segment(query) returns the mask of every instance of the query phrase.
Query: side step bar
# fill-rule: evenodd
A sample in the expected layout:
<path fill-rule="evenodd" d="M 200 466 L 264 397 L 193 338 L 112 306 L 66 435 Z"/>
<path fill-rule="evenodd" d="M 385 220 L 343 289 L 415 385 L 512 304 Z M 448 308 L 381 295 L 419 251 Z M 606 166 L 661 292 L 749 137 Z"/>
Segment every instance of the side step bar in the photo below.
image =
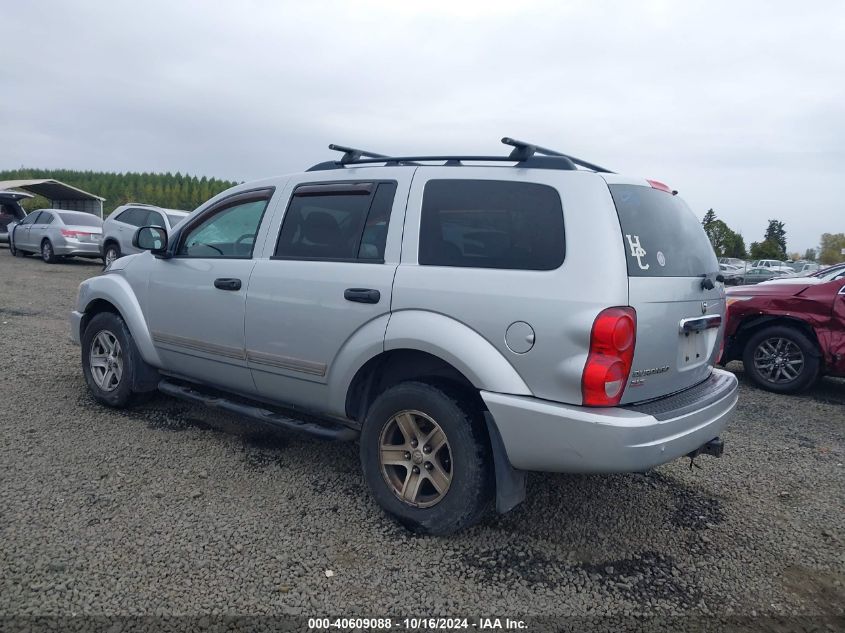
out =
<path fill-rule="evenodd" d="M 194 402 L 213 408 L 221 409 L 274 427 L 303 433 L 329 440 L 340 441 L 349 441 L 357 439 L 360 433 L 356 430 L 336 423 L 328 422 L 324 425 L 294 419 L 261 407 L 244 404 L 218 396 L 205 394 L 192 388 L 161 380 L 158 385 L 158 390 L 167 395 Z"/>

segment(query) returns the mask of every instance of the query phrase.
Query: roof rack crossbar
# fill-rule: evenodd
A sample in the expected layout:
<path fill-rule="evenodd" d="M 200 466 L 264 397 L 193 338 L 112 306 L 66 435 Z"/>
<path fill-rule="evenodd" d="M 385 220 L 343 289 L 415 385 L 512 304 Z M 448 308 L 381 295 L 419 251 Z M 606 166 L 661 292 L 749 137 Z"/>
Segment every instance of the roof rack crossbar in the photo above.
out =
<path fill-rule="evenodd" d="M 335 144 L 331 144 L 327 147 L 331 150 L 343 152 L 343 155 L 339 161 L 342 166 L 350 163 L 357 162 L 363 157 L 372 158 L 379 158 L 383 159 L 390 158 L 388 156 L 360 149 Z"/>
<path fill-rule="evenodd" d="M 615 173 L 610 170 L 566 154 L 530 143 L 514 139 L 510 137 L 503 137 L 500 141 L 504 144 L 514 147 L 509 157 L 513 160 L 522 161 L 526 160 L 532 157 L 535 153 L 547 156 L 563 157 L 568 159 L 577 165 L 596 172 L 605 173 Z"/>

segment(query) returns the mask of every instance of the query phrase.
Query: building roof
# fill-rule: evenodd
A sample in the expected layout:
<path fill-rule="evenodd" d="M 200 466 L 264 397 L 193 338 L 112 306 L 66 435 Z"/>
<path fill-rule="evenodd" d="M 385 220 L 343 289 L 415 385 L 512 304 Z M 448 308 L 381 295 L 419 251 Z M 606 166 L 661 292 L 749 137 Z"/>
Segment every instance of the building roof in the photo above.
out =
<path fill-rule="evenodd" d="M 0 181 L 0 190 L 9 189 L 22 189 L 42 196 L 51 200 L 89 200 L 103 202 L 105 198 L 100 197 L 59 181 L 51 179 L 31 179 L 27 180 L 14 180 Z"/>

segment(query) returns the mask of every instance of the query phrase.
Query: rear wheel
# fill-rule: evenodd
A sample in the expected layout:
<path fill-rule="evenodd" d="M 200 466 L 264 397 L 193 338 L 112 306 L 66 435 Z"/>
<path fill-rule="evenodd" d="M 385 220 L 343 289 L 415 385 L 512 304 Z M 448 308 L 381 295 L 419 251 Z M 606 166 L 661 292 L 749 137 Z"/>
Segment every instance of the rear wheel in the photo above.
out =
<path fill-rule="evenodd" d="M 120 247 L 115 242 L 109 242 L 106 246 L 104 252 L 103 260 L 104 268 L 106 268 L 110 265 L 115 261 L 121 257 Z"/>
<path fill-rule="evenodd" d="M 817 347 L 806 335 L 796 328 L 785 326 L 772 326 L 763 329 L 751 336 L 746 345 L 743 354 L 743 362 L 746 372 L 755 384 L 764 389 L 778 393 L 796 393 L 809 387 L 818 376 L 821 364 Z"/>
<path fill-rule="evenodd" d="M 492 472 L 488 444 L 480 414 L 465 401 L 437 387 L 419 382 L 406 382 L 393 387 L 379 396 L 368 411 L 362 430 L 360 452 L 364 475 L 372 494 L 381 507 L 408 528 L 416 532 L 442 535 L 456 532 L 477 522 L 489 505 L 492 491 Z"/>
<path fill-rule="evenodd" d="M 41 256 L 44 262 L 51 264 L 58 262 L 58 257 L 56 255 L 52 244 L 49 239 L 43 239 L 41 246 Z"/>

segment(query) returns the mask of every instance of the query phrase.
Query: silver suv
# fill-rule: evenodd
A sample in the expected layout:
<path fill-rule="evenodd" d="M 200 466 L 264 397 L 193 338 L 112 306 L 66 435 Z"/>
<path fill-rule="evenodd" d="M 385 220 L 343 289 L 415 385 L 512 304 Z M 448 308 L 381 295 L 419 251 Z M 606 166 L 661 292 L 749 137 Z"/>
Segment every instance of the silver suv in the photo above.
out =
<path fill-rule="evenodd" d="M 81 283 L 70 334 L 82 347 L 82 372 L 96 400 L 122 408 L 135 396 L 152 390 L 245 415 L 272 425 L 337 440 L 359 439 L 362 470 L 373 496 L 386 511 L 414 530 L 443 535 L 477 522 L 494 498 L 500 513 L 517 505 L 525 495 L 525 470 L 594 473 L 642 471 L 682 456 L 721 455 L 719 435 L 738 401 L 735 376 L 713 367 L 721 348 L 725 300 L 716 257 L 698 220 L 676 194 L 661 183 L 616 175 L 595 165 L 506 138 L 515 148 L 510 156 L 386 157 L 344 147 L 344 157 L 296 174 L 238 185 L 203 204 L 170 235 L 156 227 L 138 229 L 134 244 L 150 252 L 114 261 L 105 274 Z"/>
<path fill-rule="evenodd" d="M 183 211 L 161 208 L 156 206 L 138 203 L 130 203 L 116 208 L 103 223 L 103 233 L 101 249 L 105 267 L 124 255 L 133 254 L 141 252 L 131 244 L 137 228 L 145 226 L 155 226 L 165 228 L 168 232 L 189 214 Z"/>

